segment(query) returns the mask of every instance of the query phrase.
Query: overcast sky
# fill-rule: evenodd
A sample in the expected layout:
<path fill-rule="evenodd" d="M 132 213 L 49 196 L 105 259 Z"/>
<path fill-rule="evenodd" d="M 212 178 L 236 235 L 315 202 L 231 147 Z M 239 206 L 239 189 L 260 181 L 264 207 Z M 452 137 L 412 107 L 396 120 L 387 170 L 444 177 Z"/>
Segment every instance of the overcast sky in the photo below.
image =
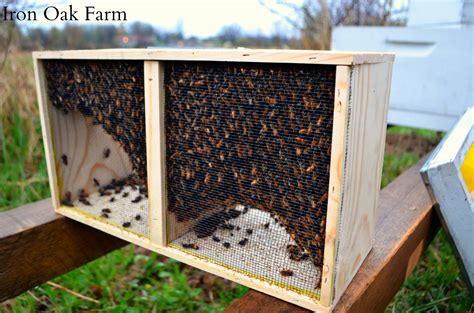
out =
<path fill-rule="evenodd" d="M 79 16 L 82 21 L 85 17 L 85 6 L 95 6 L 96 10 L 124 10 L 127 14 L 128 23 L 135 21 L 147 22 L 164 29 L 171 30 L 175 29 L 181 22 L 184 33 L 188 36 L 192 35 L 203 37 L 215 35 L 224 25 L 233 24 L 239 24 L 246 32 L 270 34 L 277 28 L 284 31 L 291 31 L 289 25 L 277 14 L 272 13 L 269 9 L 260 4 L 259 0 L 147 0 L 77 0 L 63 1 L 53 0 L 49 1 L 35 0 L 41 14 L 43 9 L 49 5 L 53 5 L 66 10 L 71 3 L 75 10 L 79 10 Z M 41 17 L 38 22 L 28 22 L 27 26 L 63 26 L 62 22 L 52 22 L 46 21 Z M 263 0 L 269 5 L 277 9 L 283 14 L 292 15 L 292 11 L 282 6 L 275 6 L 275 0 Z M 301 3 L 303 0 L 296 0 L 291 3 Z"/>

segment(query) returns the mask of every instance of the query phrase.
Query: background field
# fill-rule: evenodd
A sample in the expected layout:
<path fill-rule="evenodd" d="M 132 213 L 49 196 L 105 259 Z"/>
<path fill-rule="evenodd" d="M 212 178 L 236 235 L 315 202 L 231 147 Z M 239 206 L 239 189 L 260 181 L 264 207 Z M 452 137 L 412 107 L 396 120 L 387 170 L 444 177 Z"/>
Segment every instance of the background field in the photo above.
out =
<path fill-rule="evenodd" d="M 125 310 L 140 311 L 204 312 L 221 311 L 234 299 L 243 295 L 247 288 L 192 268 L 176 261 L 162 257 L 138 247 L 131 245 L 55 279 L 15 298 L 0 304 L 0 312 L 51 311 L 105 310 L 117 312 Z M 0 211 L 11 209 L 21 205 L 48 197 L 49 193 L 34 84 L 31 58 L 29 54 L 16 53 L 10 56 L 0 74 Z M 471 303 L 457 265 L 445 234 L 441 231 L 430 246 L 421 261 L 387 309 L 394 312 L 418 312 L 422 311 L 441 312 L 456 312 L 469 311 Z M 383 187 L 431 150 L 443 135 L 434 132 L 400 127 L 389 127 L 383 173 Z M 69 291 L 77 292 L 81 297 L 74 295 Z M 65 292 L 61 287 L 71 290 Z"/>

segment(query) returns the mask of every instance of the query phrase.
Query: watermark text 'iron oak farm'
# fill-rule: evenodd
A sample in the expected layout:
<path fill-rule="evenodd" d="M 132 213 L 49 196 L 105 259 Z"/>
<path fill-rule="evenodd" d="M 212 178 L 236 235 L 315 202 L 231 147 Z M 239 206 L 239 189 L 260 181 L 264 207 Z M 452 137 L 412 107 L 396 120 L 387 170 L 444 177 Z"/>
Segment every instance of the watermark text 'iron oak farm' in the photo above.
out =
<path fill-rule="evenodd" d="M 127 15 L 125 11 L 111 10 L 98 10 L 93 6 L 85 6 L 80 10 L 76 10 L 71 4 L 66 8 L 59 8 L 55 6 L 49 6 L 41 10 L 16 10 L 10 9 L 6 6 L 2 6 L 2 13 L 0 16 L 0 21 L 37 21 L 41 19 L 48 21 L 67 21 L 71 22 L 78 21 L 98 21 L 96 22 L 105 21 L 127 21 Z"/>

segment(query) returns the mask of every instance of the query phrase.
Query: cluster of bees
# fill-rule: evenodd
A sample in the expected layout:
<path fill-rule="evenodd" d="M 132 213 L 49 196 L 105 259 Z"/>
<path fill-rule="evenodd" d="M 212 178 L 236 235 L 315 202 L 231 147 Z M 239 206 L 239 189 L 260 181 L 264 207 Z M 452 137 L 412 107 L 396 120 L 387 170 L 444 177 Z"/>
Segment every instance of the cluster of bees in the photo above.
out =
<path fill-rule="evenodd" d="M 101 211 L 101 215 L 99 215 L 103 218 L 109 218 L 112 211 L 110 208 L 103 208 Z M 123 222 L 122 225 L 125 228 L 127 228 L 131 226 L 131 222 L 127 221 L 125 222 Z M 141 216 L 142 215 L 138 214 L 133 218 L 137 221 L 139 221 L 141 220 Z"/>
<path fill-rule="evenodd" d="M 169 210 L 174 212 L 179 222 L 197 219 L 206 211 L 221 207 L 230 207 L 240 204 L 268 212 L 281 223 L 301 251 L 307 251 L 301 258 L 309 257 L 318 268 L 322 265 L 325 234 L 326 213 L 328 194 L 335 81 L 335 66 L 204 62 L 167 62 L 165 70 L 165 108 L 168 201 Z M 210 225 L 216 222 L 206 219 Z"/>
<path fill-rule="evenodd" d="M 216 230 L 219 229 L 227 230 L 230 232 L 230 236 L 234 237 L 233 231 L 240 231 L 242 227 L 232 224 L 230 221 L 237 218 L 242 214 L 246 214 L 248 212 L 248 208 L 246 206 L 242 211 L 234 209 L 234 208 L 222 210 L 211 215 L 201 220 L 195 225 L 194 230 L 195 233 L 198 238 L 204 238 L 212 236 L 212 240 L 216 242 L 220 242 L 223 240 L 215 235 Z M 182 244 L 183 248 L 190 248 L 196 250 L 200 249 L 198 245 L 194 243 L 189 244 Z M 238 242 L 238 245 L 244 246 L 249 242 L 248 238 L 244 238 Z M 227 249 L 231 247 L 230 243 L 225 241 L 221 244 Z M 244 231 L 248 235 L 252 235 L 253 229 L 248 228 Z"/>
<path fill-rule="evenodd" d="M 94 61 L 90 60 L 44 60 L 49 101 L 52 105 L 66 114 L 71 111 L 78 111 L 88 117 L 93 117 L 95 124 L 99 125 L 120 144 L 129 157 L 134 170 L 142 180 L 146 182 L 146 151 L 143 65 L 143 61 L 109 60 Z"/>
<path fill-rule="evenodd" d="M 98 179 L 94 177 L 92 178 L 94 185 L 98 190 L 100 196 L 110 196 L 109 202 L 113 203 L 117 199 L 114 197 L 121 195 L 123 199 L 129 197 L 129 192 L 122 192 L 125 186 L 129 186 L 133 190 L 138 190 L 140 194 L 131 200 L 131 203 L 138 203 L 148 196 L 147 188 L 145 182 L 135 174 L 132 174 L 124 179 L 119 180 L 113 179 L 107 184 L 101 186 L 101 185 Z M 83 189 L 79 189 L 77 196 L 79 202 L 85 205 L 92 206 L 92 204 L 89 200 L 89 194 Z M 73 197 L 71 191 L 66 191 L 62 200 L 63 205 L 71 207 L 73 206 Z M 68 158 L 66 154 L 61 154 L 61 160 L 64 166 L 68 166 Z M 110 149 L 106 148 L 103 153 L 104 160 L 110 156 Z M 102 217 L 107 218 L 109 217 L 107 212 L 102 211 Z"/>
<path fill-rule="evenodd" d="M 206 238 L 211 237 L 214 242 L 221 243 L 222 241 L 222 246 L 227 249 L 231 248 L 231 243 L 222 238 L 219 237 L 214 233 L 219 229 L 228 231 L 229 235 L 233 238 L 235 230 L 237 232 L 242 230 L 240 226 L 237 226 L 231 223 L 231 220 L 237 218 L 242 214 L 246 214 L 248 211 L 248 207 L 244 207 L 242 211 L 234 209 L 226 209 L 215 213 L 201 220 L 195 225 L 194 230 L 197 238 Z M 294 244 L 288 244 L 286 248 L 290 259 L 298 262 L 307 260 L 309 256 L 308 252 L 304 251 Z M 238 241 L 238 245 L 242 247 L 247 245 L 250 237 L 253 233 L 253 228 L 246 228 L 245 233 L 246 237 Z M 200 248 L 197 243 L 182 243 L 181 246 L 186 249 L 199 250 Z M 279 271 L 283 277 L 293 276 L 293 271 L 287 269 Z M 271 222 L 267 222 L 262 225 L 264 229 L 269 229 Z M 283 227 L 283 226 L 276 218 L 274 221 L 276 225 Z"/>
<path fill-rule="evenodd" d="M 134 190 L 139 189 L 139 195 L 131 199 L 131 203 L 138 203 L 147 197 L 146 178 L 145 114 L 144 99 L 143 62 L 137 61 L 117 61 L 103 60 L 99 61 L 81 60 L 44 60 L 49 102 L 66 115 L 71 111 L 78 111 L 85 116 L 93 118 L 93 123 L 100 126 L 117 141 L 128 155 L 135 174 L 120 180 L 113 179 L 107 183 L 100 182 L 98 178 L 92 178 L 94 187 L 98 190 L 100 196 L 109 196 L 109 202 L 114 203 L 118 197 L 127 198 L 130 193 L 123 190 L 125 186 L 130 186 Z M 84 205 L 93 206 L 85 189 L 80 189 L 75 198 L 71 192 L 66 190 L 61 203 L 66 206 L 73 206 L 73 197 Z M 108 218 L 113 211 L 109 208 L 104 208 L 101 213 L 101 217 Z M 68 156 L 64 154 L 60 158 L 64 166 L 68 166 Z M 109 158 L 111 150 L 107 147 L 103 152 L 103 159 Z M 124 222 L 122 227 L 130 227 L 132 222 Z M 140 220 L 141 216 L 137 215 L 134 220 Z"/>

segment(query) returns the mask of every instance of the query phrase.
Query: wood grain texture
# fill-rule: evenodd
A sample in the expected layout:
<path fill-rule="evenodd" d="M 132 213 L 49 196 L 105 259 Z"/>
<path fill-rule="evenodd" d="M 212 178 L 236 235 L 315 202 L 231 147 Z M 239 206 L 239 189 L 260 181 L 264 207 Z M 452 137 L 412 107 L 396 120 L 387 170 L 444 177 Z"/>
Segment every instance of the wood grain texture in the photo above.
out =
<path fill-rule="evenodd" d="M 250 290 L 241 298 L 233 301 L 230 306 L 226 308 L 225 312 L 230 313 L 242 313 L 246 312 L 259 313 L 305 313 L 312 312 L 308 310 L 297 306 L 280 299 L 274 298 L 254 290 Z"/>
<path fill-rule="evenodd" d="M 321 302 L 326 305 L 330 306 L 333 294 L 335 271 L 335 264 L 337 248 L 337 235 L 341 206 L 343 172 L 345 160 L 348 113 L 351 72 L 351 67 L 345 66 L 338 66 L 336 69 L 336 84 L 335 89 L 333 128 L 332 137 L 330 175 L 326 224 L 326 235 L 324 249 L 324 255 L 321 286 Z"/>
<path fill-rule="evenodd" d="M 38 285 L 76 268 L 127 244 L 126 242 L 87 226 L 61 216 L 55 213 L 50 198 L 9 211 L 0 214 L 0 275 L 0 302 L 16 296 Z"/>
<path fill-rule="evenodd" d="M 34 58 L 33 60 L 35 76 L 36 89 L 38 102 L 39 106 L 42 134 L 45 152 L 45 157 L 48 171 L 49 183 L 53 205 L 56 208 L 60 206 L 60 197 L 58 187 L 57 189 L 58 183 L 56 169 L 56 165 L 54 161 L 53 140 L 52 138 L 50 106 L 47 97 L 47 93 L 44 70 L 44 66 L 41 60 Z"/>
<path fill-rule="evenodd" d="M 390 302 L 405 280 L 411 273 L 431 240 L 440 228 L 439 222 L 433 208 L 435 204 L 429 195 L 419 174 L 419 170 L 425 159 L 424 159 L 401 175 L 380 192 L 374 245 L 372 250 L 334 308 L 334 312 L 382 312 Z M 249 291 L 245 296 L 236 300 L 226 309 L 225 313 L 261 312 L 263 303 L 265 303 L 265 312 L 309 312 L 283 301 L 255 291 Z"/>
<path fill-rule="evenodd" d="M 150 220 L 151 241 L 159 245 L 167 245 L 166 226 L 166 205 L 167 201 L 166 192 L 166 154 L 164 118 L 164 91 L 163 87 L 164 75 L 164 70 L 162 62 L 150 61 L 145 61 L 144 65 L 145 77 L 145 97 L 146 127 L 148 180 Z"/>
<path fill-rule="evenodd" d="M 99 49 L 97 50 L 80 50 L 58 51 L 41 51 L 33 52 L 33 57 L 41 59 L 118 59 L 161 60 L 159 61 L 172 60 L 206 61 L 259 62 L 286 63 L 322 64 L 343 65 L 347 65 L 389 62 L 393 61 L 394 54 L 388 53 L 341 52 L 327 51 L 301 50 L 263 49 Z"/>
<path fill-rule="evenodd" d="M 54 150 L 52 155 L 58 177 L 58 187 L 61 195 L 68 191 L 72 192 L 72 200 L 76 199 L 80 190 L 82 189 L 89 194 L 98 190 L 99 187 L 94 184 L 94 178 L 102 185 L 108 184 L 113 179 L 119 180 L 124 178 L 133 173 L 132 165 L 127 154 L 123 149 L 118 142 L 113 139 L 100 125 L 93 125 L 93 117 L 85 117 L 81 113 L 73 111 L 65 114 L 54 107 L 50 107 L 53 144 Z M 105 149 L 110 149 L 110 154 L 106 159 L 104 156 Z M 67 157 L 67 165 L 64 163 L 63 156 Z"/>
<path fill-rule="evenodd" d="M 346 147 L 347 154 L 345 162 L 342 205 L 338 238 L 338 250 L 336 260 L 336 274 L 334 288 L 334 302 L 336 302 L 355 274 L 372 247 L 377 204 L 380 187 L 387 120 L 388 104 L 390 92 L 392 63 L 375 64 L 354 66 L 352 74 L 350 110 L 349 117 L 347 146 Z"/>

